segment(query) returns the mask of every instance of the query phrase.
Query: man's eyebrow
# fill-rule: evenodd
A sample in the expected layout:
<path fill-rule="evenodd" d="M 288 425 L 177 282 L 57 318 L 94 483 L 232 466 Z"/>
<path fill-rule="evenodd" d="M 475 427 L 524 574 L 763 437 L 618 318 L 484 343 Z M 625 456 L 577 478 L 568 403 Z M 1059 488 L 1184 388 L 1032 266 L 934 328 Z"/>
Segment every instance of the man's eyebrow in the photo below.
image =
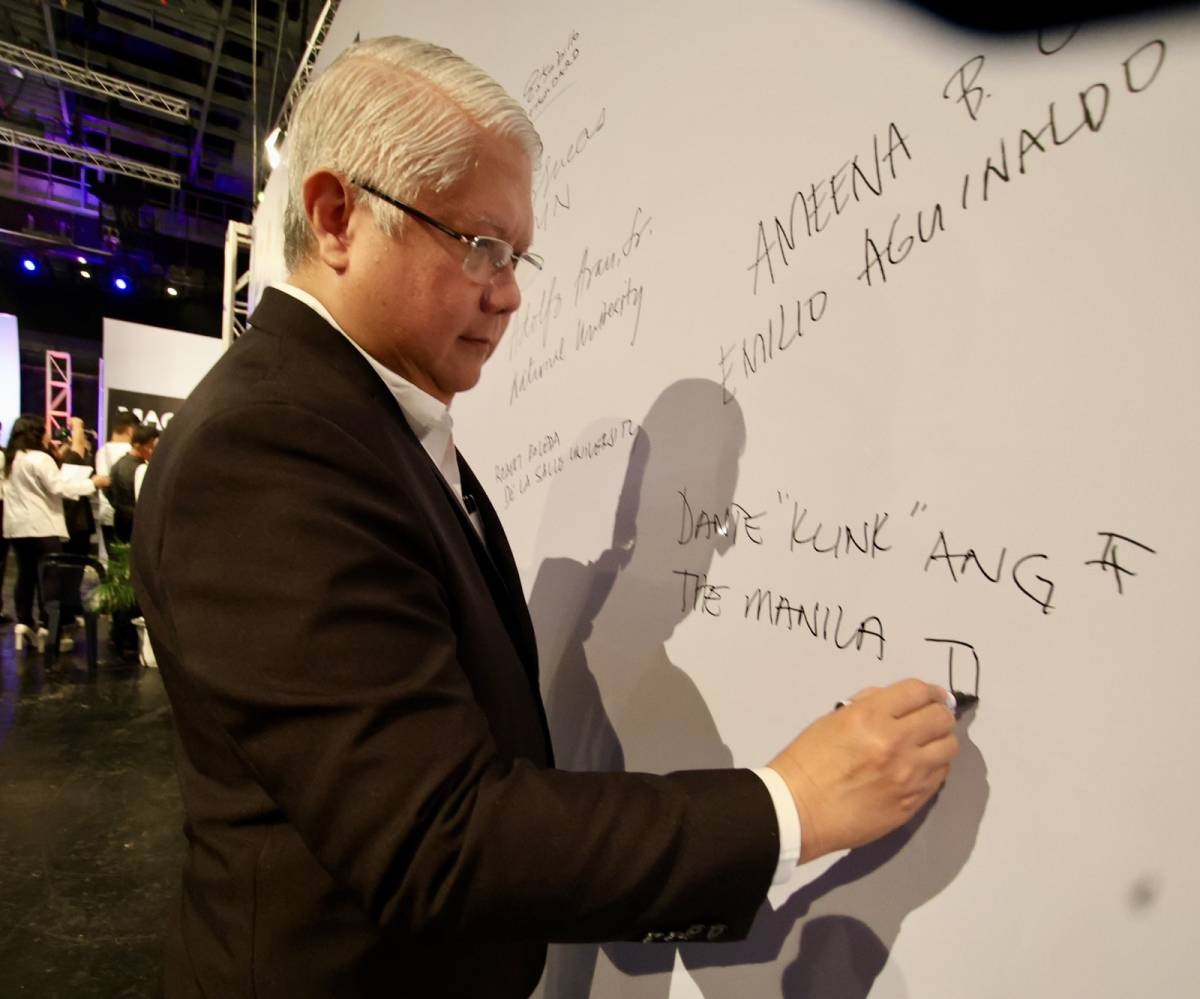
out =
<path fill-rule="evenodd" d="M 498 233 L 507 235 L 507 229 L 500 221 L 486 213 L 480 213 L 473 216 L 473 224 L 479 226 L 483 226 L 491 229 Z"/>
<path fill-rule="evenodd" d="M 501 238 L 513 245 L 515 249 L 522 253 L 528 252 L 532 247 L 532 237 L 528 245 L 522 246 L 513 241 L 513 236 L 506 226 L 488 214 L 481 213 L 475 216 L 472 224 L 487 227 L 497 234 L 496 238 Z M 475 233 L 482 236 L 487 233 Z"/>

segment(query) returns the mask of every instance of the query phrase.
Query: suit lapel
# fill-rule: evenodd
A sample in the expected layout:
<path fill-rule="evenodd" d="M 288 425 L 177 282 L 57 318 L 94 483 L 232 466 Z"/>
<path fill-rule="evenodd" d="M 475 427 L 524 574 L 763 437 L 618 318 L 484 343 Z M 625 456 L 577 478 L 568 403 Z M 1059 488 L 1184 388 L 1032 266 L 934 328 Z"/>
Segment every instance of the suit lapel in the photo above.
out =
<path fill-rule="evenodd" d="M 407 465 L 431 482 L 436 480 L 460 525 L 528 677 L 542 723 L 548 754 L 550 741 L 539 689 L 536 640 L 514 559 L 498 517 L 481 484 L 464 460 L 457 456 L 464 492 L 475 499 L 484 528 L 484 540 L 480 537 L 459 500 L 422 447 L 394 396 L 380 377 L 345 338 L 307 305 L 283 292 L 268 287 L 250 323 L 312 351 L 346 380 L 354 398 L 370 398 L 388 414 L 397 434 L 396 445 L 410 457 Z"/>
<path fill-rule="evenodd" d="M 464 493 L 474 498 L 483 525 L 487 557 L 504 588 L 505 596 L 519 634 L 518 647 L 523 648 L 526 661 L 532 663 L 532 671 L 536 680 L 536 640 L 526 604 L 516 563 L 499 518 L 484 489 L 464 458 L 456 452 Z M 472 524 L 470 534 L 478 538 Z"/>
<path fill-rule="evenodd" d="M 491 573 L 503 589 L 503 597 L 508 608 L 505 620 L 517 648 L 521 651 L 542 730 L 547 756 L 547 765 L 554 766 L 553 746 L 547 718 L 540 691 L 536 638 L 526 602 L 523 595 L 519 573 L 499 517 L 481 484 L 463 457 L 456 452 L 464 492 L 474 498 L 483 524 L 487 558 Z M 484 548 L 473 525 L 467 522 L 467 530 L 480 549 Z M 494 597 L 500 607 L 501 595 L 493 589 Z M 461 514 L 461 506 L 455 502 Z"/>
<path fill-rule="evenodd" d="M 456 451 L 464 495 L 471 496 L 475 502 L 483 527 L 483 539 L 442 475 L 438 477 L 480 566 L 504 624 L 523 664 L 542 732 L 546 753 L 547 766 L 554 766 L 553 746 L 540 688 L 536 638 L 522 590 L 518 569 L 498 516 L 481 484 L 461 455 Z"/>

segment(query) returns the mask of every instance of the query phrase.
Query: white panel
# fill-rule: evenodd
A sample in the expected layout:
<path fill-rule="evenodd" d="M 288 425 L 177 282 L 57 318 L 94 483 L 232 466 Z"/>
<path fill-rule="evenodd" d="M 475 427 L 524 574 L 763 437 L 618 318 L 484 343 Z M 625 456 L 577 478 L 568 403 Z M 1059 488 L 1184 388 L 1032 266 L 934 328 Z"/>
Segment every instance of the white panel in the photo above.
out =
<path fill-rule="evenodd" d="M 20 383 L 19 334 L 17 316 L 6 313 L 0 313 L 0 423 L 2 427 L 0 434 L 0 448 L 6 444 L 14 422 L 21 412 Z"/>
<path fill-rule="evenodd" d="M 103 322 L 103 352 L 105 367 L 106 388 L 142 391 L 165 396 L 186 397 L 222 353 L 221 339 L 107 318 Z"/>
<path fill-rule="evenodd" d="M 287 165 L 284 161 L 272 173 L 264 189 L 262 199 L 255 215 L 250 260 L 250 280 L 248 298 L 251 310 L 261 297 L 263 290 L 271 284 L 282 281 L 287 277 L 283 259 L 283 212 L 287 196 Z"/>

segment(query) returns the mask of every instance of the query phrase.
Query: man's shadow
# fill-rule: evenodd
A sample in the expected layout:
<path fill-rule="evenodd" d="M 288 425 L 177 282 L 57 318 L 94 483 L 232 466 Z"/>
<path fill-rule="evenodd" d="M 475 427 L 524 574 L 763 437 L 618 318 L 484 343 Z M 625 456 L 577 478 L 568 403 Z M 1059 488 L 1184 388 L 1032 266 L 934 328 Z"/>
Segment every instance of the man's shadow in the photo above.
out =
<path fill-rule="evenodd" d="M 732 545 L 729 535 L 681 541 L 682 489 L 694 505 L 723 512 L 732 501 L 746 431 L 738 405 L 722 405 L 721 386 L 703 379 L 675 382 L 660 395 L 633 436 L 608 546 L 586 564 L 570 558 L 547 558 L 540 563 L 529 602 L 538 642 L 543 690 L 558 767 L 569 770 L 650 771 L 731 767 L 732 758 L 694 681 L 669 660 L 664 644 L 691 610 L 679 572 L 706 574 L 714 554 Z M 589 994 L 597 958 L 596 944 L 553 947 L 542 986 L 547 997 L 577 997 Z M 614 476 L 613 455 L 600 454 L 577 487 L 565 476 L 551 494 L 544 521 L 574 522 L 596 500 L 586 492 L 597 474 Z M 666 976 L 648 994 L 666 995 Z M 560 525 L 550 522 L 544 534 L 561 534 Z M 629 996 L 631 982 L 620 989 Z"/>
<path fill-rule="evenodd" d="M 541 561 L 529 601 L 538 641 L 543 687 L 558 766 L 568 770 L 621 770 L 655 772 L 733 766 L 733 760 L 694 681 L 670 660 L 665 644 L 696 606 L 694 583 L 743 533 L 738 529 L 696 531 L 683 506 L 724 518 L 733 503 L 746 430 L 737 402 L 725 403 L 720 385 L 706 380 L 685 380 L 668 387 L 653 404 L 633 438 L 608 546 L 591 562 L 555 556 Z M 777 909 L 765 902 L 748 939 L 737 944 L 684 944 L 677 951 L 706 996 L 865 996 L 883 966 L 905 915 L 949 883 L 970 852 L 987 797 L 983 760 L 959 726 L 964 749 L 936 809 L 929 807 L 891 836 L 847 855 Z M 582 996 L 667 997 L 676 950 L 672 945 L 604 944 L 608 962 L 600 962 L 598 945 L 552 946 L 540 991 L 548 999 L 575 999 Z M 549 498 L 546 534 L 560 533 L 555 511 L 569 524 L 589 498 L 564 478 Z"/>

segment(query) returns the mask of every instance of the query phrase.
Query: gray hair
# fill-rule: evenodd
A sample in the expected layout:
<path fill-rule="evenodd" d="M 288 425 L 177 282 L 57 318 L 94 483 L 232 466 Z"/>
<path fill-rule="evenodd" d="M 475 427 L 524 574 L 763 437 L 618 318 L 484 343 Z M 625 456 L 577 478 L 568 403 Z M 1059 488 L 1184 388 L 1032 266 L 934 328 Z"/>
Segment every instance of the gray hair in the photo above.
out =
<path fill-rule="evenodd" d="M 314 247 L 303 199 L 303 180 L 321 167 L 354 179 L 379 185 L 401 200 L 412 200 L 425 190 L 442 191 L 467 174 L 481 130 L 513 140 L 525 151 L 536 170 L 543 144 L 523 107 L 486 73 L 445 48 L 397 35 L 358 42 L 343 51 L 303 94 L 292 118 L 288 136 L 288 197 L 284 215 L 284 258 L 290 273 L 309 257 Z M 369 202 L 377 225 L 386 233 L 397 232 L 405 216 L 398 210 L 373 197 Z"/>

